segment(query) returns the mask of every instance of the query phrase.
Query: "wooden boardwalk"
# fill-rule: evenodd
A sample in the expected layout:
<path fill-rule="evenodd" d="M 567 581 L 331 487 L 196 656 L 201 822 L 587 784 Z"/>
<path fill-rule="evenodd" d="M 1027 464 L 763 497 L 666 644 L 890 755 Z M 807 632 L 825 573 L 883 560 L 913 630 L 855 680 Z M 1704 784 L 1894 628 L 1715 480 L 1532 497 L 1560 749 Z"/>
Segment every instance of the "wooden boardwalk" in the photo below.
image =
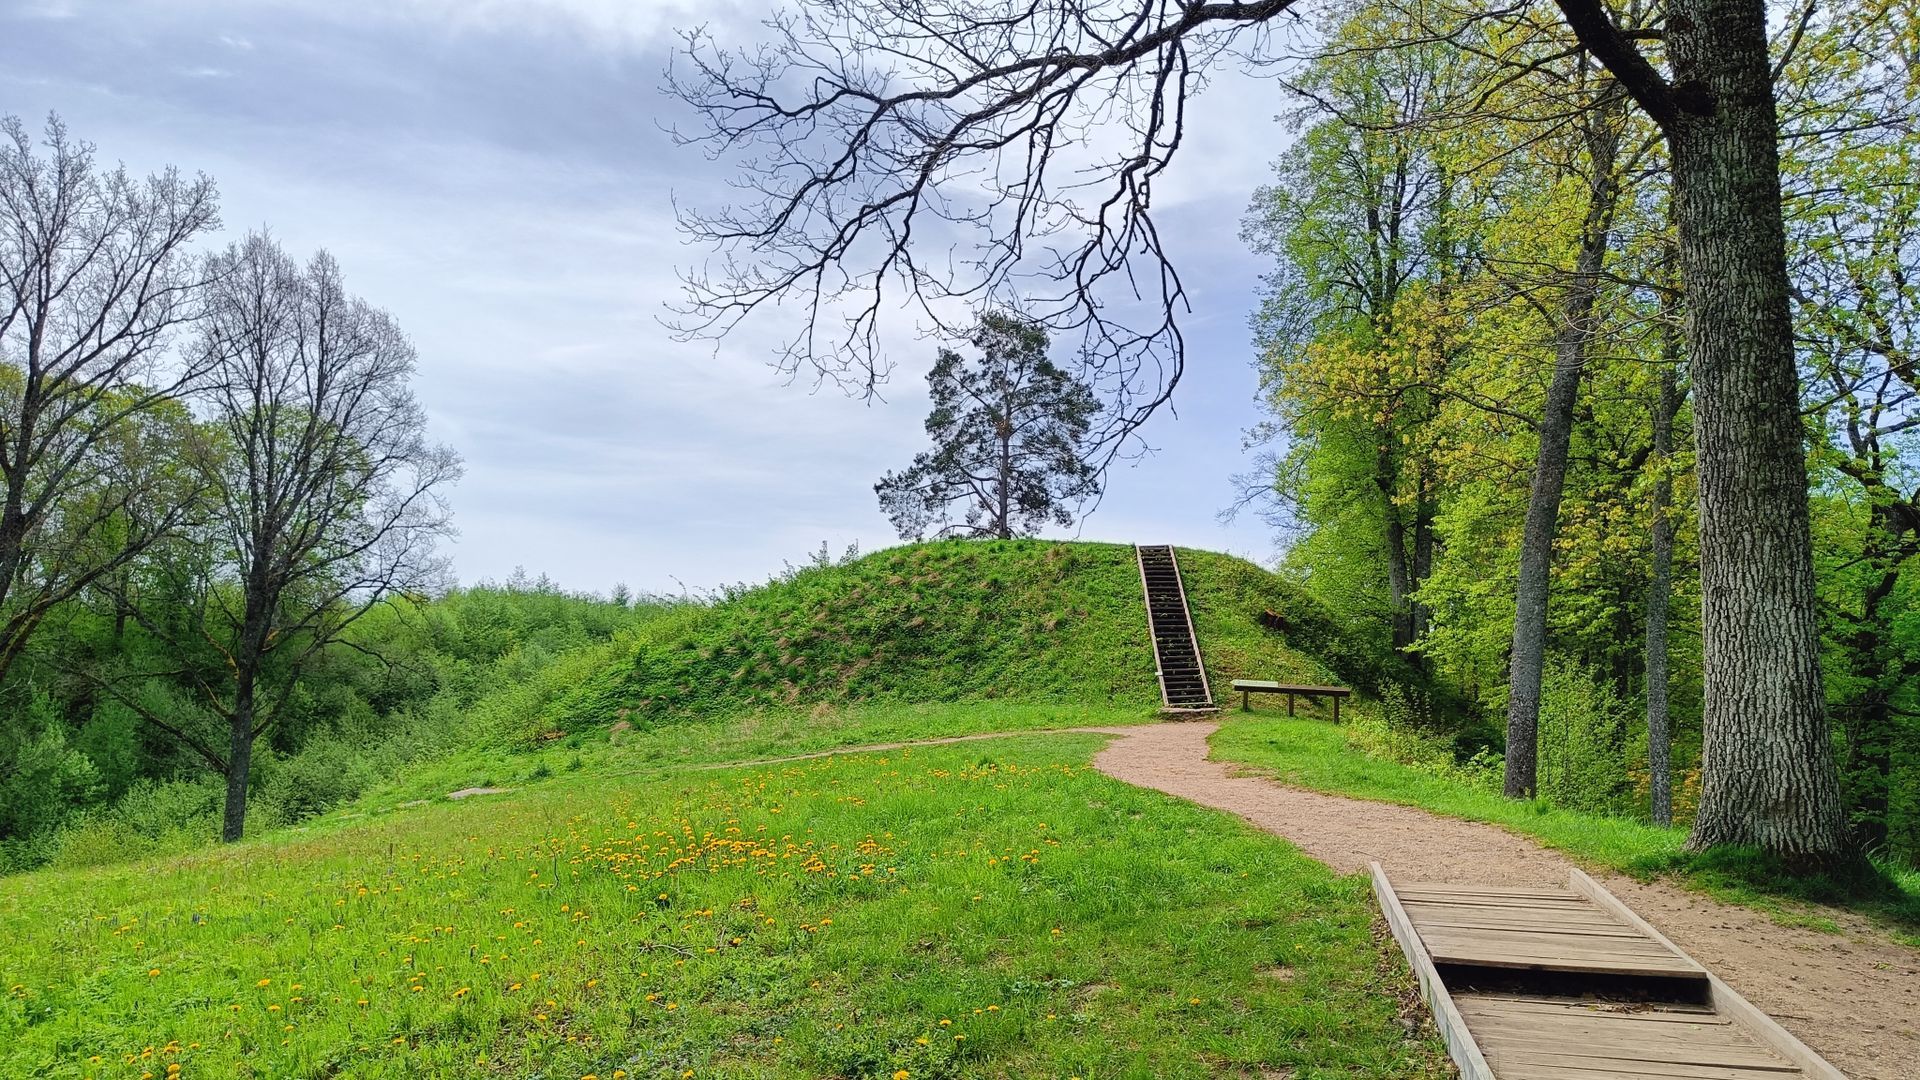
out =
<path fill-rule="evenodd" d="M 1589 897 L 1567 889 L 1543 890 L 1457 886 L 1397 885 L 1399 899 L 1436 964 L 1470 965 L 1527 970 L 1685 978 L 1705 981 L 1705 970 L 1680 952 L 1652 939 L 1596 905 Z"/>
<path fill-rule="evenodd" d="M 1383 914 L 1418 978 L 1448 1048 L 1465 1080 L 1620 1080 L 1645 1077 L 1678 1080 L 1844 1080 L 1843 1075 L 1728 987 L 1587 876 L 1574 870 L 1568 889 L 1496 888 L 1472 885 L 1392 884 L 1376 862 L 1371 869 Z"/>

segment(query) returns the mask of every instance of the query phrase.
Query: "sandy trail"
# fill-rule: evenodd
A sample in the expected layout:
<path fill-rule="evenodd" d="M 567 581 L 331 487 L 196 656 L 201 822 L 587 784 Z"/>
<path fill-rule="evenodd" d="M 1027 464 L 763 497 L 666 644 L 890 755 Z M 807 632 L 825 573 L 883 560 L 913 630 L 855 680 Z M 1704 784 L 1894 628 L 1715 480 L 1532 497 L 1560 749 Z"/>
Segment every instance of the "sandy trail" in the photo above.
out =
<path fill-rule="evenodd" d="M 1904 947 L 1860 918 L 1833 912 L 1844 932 L 1838 935 L 1778 925 L 1758 911 L 1727 905 L 1670 885 L 1641 883 L 1618 875 L 1595 874 L 1603 884 L 1669 937 L 1855 1080 L 1920 1080 L 1920 951 Z M 1229 764 L 1208 760 L 1208 739 L 1218 724 L 1189 722 L 1126 728 L 1094 758 L 1095 767 L 1117 779 L 1238 815 L 1256 826 L 1287 839 L 1313 857 L 1344 873 L 1363 870 L 1369 860 L 1378 860 L 1397 881 L 1563 886 L 1573 862 L 1527 839 L 1496 827 L 1437 816 L 1417 809 L 1317 793 L 1234 772 Z"/>

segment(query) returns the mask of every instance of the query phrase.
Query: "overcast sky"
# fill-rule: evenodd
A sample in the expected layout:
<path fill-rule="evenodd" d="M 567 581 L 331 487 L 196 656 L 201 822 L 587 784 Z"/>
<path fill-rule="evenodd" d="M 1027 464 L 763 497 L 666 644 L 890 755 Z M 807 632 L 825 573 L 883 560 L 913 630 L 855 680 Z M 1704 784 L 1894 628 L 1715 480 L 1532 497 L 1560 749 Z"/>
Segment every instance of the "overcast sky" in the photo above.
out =
<path fill-rule="evenodd" d="M 670 199 L 712 190 L 712 165 L 670 143 L 659 125 L 674 106 L 657 92 L 677 28 L 704 20 L 724 42 L 751 43 L 762 4 L 644 0 L 0 0 L 0 110 L 35 122 L 55 110 L 105 158 L 144 173 L 170 163 L 218 179 L 228 233 L 266 225 L 297 254 L 325 246 L 341 260 L 350 288 L 395 314 L 419 348 L 418 390 L 437 436 L 464 455 L 467 474 L 451 495 L 460 534 L 451 551 L 461 581 L 504 577 L 519 565 L 575 589 L 660 591 L 763 578 L 824 542 L 870 549 L 895 542 L 870 487 L 921 449 L 929 345 L 901 352 L 885 405 L 784 385 L 762 346 L 780 328 L 714 345 L 676 343 L 658 321 L 678 292 L 675 272 L 700 260 L 675 231 Z M 1243 208 L 1283 141 L 1272 84 L 1229 76 L 1210 88 L 1193 111 L 1181 158 L 1156 195 L 1156 213 L 1196 304 L 1186 323 L 1190 362 L 1175 407 L 1145 431 L 1157 454 L 1113 473 L 1104 505 L 1078 529 L 1083 538 L 1184 544 L 1270 558 L 1272 533 L 1251 519 L 1223 528 L 1215 516 L 1231 499 L 1230 475 L 1246 467 L 1240 433 L 1257 419 L 1247 321 L 1262 267 L 1235 237 Z"/>

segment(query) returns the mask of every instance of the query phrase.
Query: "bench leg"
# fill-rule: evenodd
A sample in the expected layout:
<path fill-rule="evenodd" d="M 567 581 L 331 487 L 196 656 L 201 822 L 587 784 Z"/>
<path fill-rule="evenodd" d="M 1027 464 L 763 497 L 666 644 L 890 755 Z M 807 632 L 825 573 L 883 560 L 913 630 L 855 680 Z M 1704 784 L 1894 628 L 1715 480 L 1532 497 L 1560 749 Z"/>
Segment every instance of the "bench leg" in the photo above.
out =
<path fill-rule="evenodd" d="M 1340 698 L 1336 695 L 1333 699 L 1333 721 L 1337 726 L 1340 721 Z"/>
<path fill-rule="evenodd" d="M 1246 691 L 1243 691 L 1243 712 L 1250 712 L 1250 692 Z"/>
<path fill-rule="evenodd" d="M 1293 694 L 1289 693 L 1287 696 L 1288 714 L 1291 717 L 1295 715 L 1295 699 Z"/>

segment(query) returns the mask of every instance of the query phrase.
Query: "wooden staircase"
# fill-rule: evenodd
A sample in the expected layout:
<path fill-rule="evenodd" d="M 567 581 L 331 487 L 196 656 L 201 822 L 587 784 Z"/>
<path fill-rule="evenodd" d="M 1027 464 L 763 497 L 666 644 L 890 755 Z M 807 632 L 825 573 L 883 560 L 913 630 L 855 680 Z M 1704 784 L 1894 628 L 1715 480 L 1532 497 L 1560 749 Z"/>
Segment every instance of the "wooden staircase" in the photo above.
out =
<path fill-rule="evenodd" d="M 1216 710 L 1196 640 L 1174 550 L 1170 545 L 1135 545 L 1155 652 L 1164 711 L 1171 712 L 1211 712 Z"/>

